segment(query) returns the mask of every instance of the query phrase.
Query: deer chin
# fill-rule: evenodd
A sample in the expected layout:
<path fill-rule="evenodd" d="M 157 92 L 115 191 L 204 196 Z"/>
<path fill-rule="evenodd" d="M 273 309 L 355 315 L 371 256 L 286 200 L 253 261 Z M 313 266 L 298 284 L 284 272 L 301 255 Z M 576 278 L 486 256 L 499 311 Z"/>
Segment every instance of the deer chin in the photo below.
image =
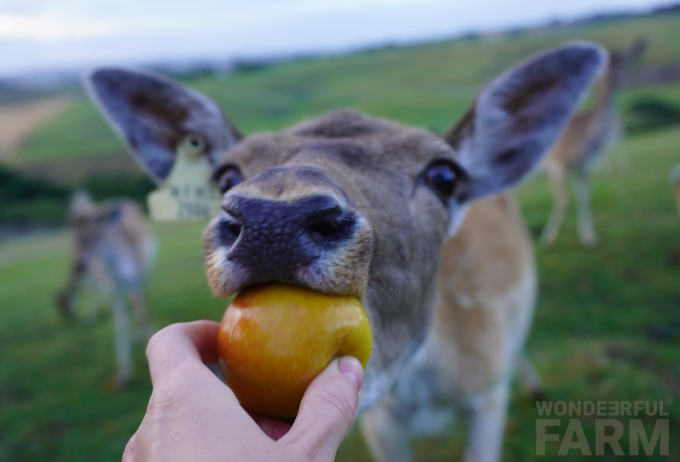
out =
<path fill-rule="evenodd" d="M 396 358 L 386 360 L 386 355 L 377 333 L 373 338 L 372 353 L 365 368 L 363 384 L 357 409 L 357 416 L 377 405 L 382 398 L 388 394 L 405 370 L 423 348 L 424 344 L 412 341 L 407 341 L 405 346 Z M 371 313 L 375 308 L 363 303 L 367 303 L 364 298 L 362 303 L 375 333 L 375 328 Z"/>

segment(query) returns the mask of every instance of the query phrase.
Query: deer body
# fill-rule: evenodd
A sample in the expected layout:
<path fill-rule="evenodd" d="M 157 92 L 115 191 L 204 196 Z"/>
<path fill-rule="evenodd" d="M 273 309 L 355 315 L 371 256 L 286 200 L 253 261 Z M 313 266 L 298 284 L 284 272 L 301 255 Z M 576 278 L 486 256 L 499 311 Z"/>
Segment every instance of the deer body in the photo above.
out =
<path fill-rule="evenodd" d="M 520 353 L 531 322 L 536 292 L 536 274 L 531 241 L 512 196 L 506 194 L 472 204 L 458 232 L 444 243 L 441 266 L 438 276 L 438 297 L 433 322 L 423 347 L 397 384 L 395 392 L 362 416 L 362 430 L 376 460 L 393 462 L 410 459 L 407 443 L 409 436 L 439 432 L 456 409 L 463 410 L 469 428 L 466 460 L 498 460 L 512 373 L 518 363 L 521 368 L 530 367 Z M 528 383 L 528 387 L 536 387 L 538 383 Z"/>
<path fill-rule="evenodd" d="M 671 180 L 678 213 L 680 213 L 680 164 L 677 164 L 673 169 L 671 175 Z"/>
<path fill-rule="evenodd" d="M 434 431 L 461 403 L 471 410 L 466 461 L 497 461 L 501 445 L 510 376 L 516 365 L 532 376 L 519 354 L 529 327 L 535 294 L 536 277 L 530 241 L 512 198 L 501 193 L 522 179 L 539 162 L 562 130 L 581 95 L 588 88 L 604 61 L 604 52 L 593 44 L 575 43 L 541 54 L 500 75 L 482 91 L 469 111 L 445 137 L 350 110 L 336 110 L 278 133 L 261 133 L 242 138 L 211 100 L 155 75 L 119 69 L 101 69 L 87 81 L 91 95 L 151 175 L 161 182 L 170 169 L 177 144 L 187 135 L 204 137 L 217 184 L 223 192 L 222 212 L 204 229 L 203 242 L 208 283 L 215 294 L 225 297 L 253 284 L 285 282 L 332 294 L 353 295 L 361 300 L 373 329 L 373 351 L 366 367 L 359 407 L 365 437 L 377 459 L 393 462 L 408 458 L 407 435 L 412 431 Z"/>
<path fill-rule="evenodd" d="M 578 231 L 581 242 L 585 245 L 595 245 L 597 240 L 590 208 L 590 173 L 597 159 L 603 155 L 611 145 L 621 134 L 621 125 L 615 105 L 617 95 L 623 84 L 623 74 L 625 66 L 640 56 L 646 45 L 641 41 L 635 41 L 625 53 L 612 52 L 604 72 L 596 86 L 594 108 L 577 111 L 573 116 L 546 157 L 544 165 L 551 183 L 553 195 L 553 204 L 551 214 L 542 234 L 543 241 L 548 244 L 554 243 L 562 226 L 568 207 L 568 178 L 574 175 L 576 182 L 575 188 L 578 214 Z"/>
<path fill-rule="evenodd" d="M 562 134 L 547 156 L 545 162 L 545 166 L 549 171 L 564 168 L 570 171 L 587 170 L 608 145 L 614 140 L 618 131 L 618 122 L 614 107 L 614 96 L 611 89 L 605 89 L 598 98 L 598 102 L 595 108 L 577 112 L 572 118 Z"/>
<path fill-rule="evenodd" d="M 117 200 L 96 204 L 84 193 L 77 193 L 72 202 L 69 214 L 69 223 L 74 240 L 74 260 L 68 282 L 58 298 L 62 315 L 73 317 L 73 303 L 79 285 L 87 275 L 93 276 L 100 290 L 108 289 L 113 318 L 118 385 L 123 386 L 133 377 L 133 367 L 131 352 L 132 339 L 128 303 L 132 306 L 133 315 L 144 335 L 148 337 L 153 331 L 149 318 L 145 300 L 145 286 L 155 251 L 155 240 L 141 210 L 133 201 Z"/>
<path fill-rule="evenodd" d="M 543 241 L 550 244 L 555 241 L 565 217 L 568 205 L 568 178 L 571 174 L 576 177 L 576 185 L 578 213 L 578 231 L 582 242 L 587 245 L 595 245 L 596 239 L 590 208 L 589 172 L 597 158 L 605 152 L 607 148 L 616 137 L 618 124 L 614 107 L 614 93 L 612 88 L 605 88 L 601 94 L 595 108 L 576 113 L 546 158 L 545 167 L 552 185 L 553 195 L 553 210 L 543 232 Z"/>

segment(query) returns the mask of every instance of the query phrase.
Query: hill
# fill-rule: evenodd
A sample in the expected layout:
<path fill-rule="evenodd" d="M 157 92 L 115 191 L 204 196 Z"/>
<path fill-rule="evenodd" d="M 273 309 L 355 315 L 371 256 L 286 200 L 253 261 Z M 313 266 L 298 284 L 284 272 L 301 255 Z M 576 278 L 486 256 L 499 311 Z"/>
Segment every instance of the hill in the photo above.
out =
<path fill-rule="evenodd" d="M 278 129 L 303 119 L 337 107 L 353 107 L 373 114 L 440 131 L 446 130 L 465 109 L 484 82 L 516 61 L 542 49 L 576 38 L 595 40 L 613 48 L 623 48 L 633 39 L 643 36 L 649 40 L 651 47 L 637 66 L 657 66 L 680 61 L 676 30 L 680 30 L 680 14 L 674 13 L 567 25 L 552 29 L 539 29 L 421 44 L 405 47 L 390 47 L 337 56 L 308 58 L 267 66 L 249 67 L 226 77 L 215 76 L 187 81 L 189 85 L 215 99 L 244 133 Z M 66 161 L 82 167 L 76 177 L 86 174 L 82 168 L 84 157 L 115 156 L 123 151 L 122 143 L 116 139 L 88 100 L 82 96 L 75 99 L 56 116 L 39 125 L 8 161 L 15 166 L 48 174 L 58 162 Z M 623 106 L 641 92 L 670 93 L 673 98 L 680 101 L 680 84 L 670 84 L 664 89 L 653 88 L 628 91 L 623 96 Z M 129 172 L 131 164 L 120 156 L 121 168 Z"/>

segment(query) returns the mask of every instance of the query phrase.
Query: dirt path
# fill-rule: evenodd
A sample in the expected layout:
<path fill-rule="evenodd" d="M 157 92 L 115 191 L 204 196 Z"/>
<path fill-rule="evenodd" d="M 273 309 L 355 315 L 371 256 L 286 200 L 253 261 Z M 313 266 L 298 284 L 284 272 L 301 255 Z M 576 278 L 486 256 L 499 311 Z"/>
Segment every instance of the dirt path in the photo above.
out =
<path fill-rule="evenodd" d="M 41 123 L 64 109 L 68 104 L 68 99 L 59 97 L 56 97 L 27 102 L 4 105 L 0 105 L 0 160 L 9 158 L 32 131 Z"/>

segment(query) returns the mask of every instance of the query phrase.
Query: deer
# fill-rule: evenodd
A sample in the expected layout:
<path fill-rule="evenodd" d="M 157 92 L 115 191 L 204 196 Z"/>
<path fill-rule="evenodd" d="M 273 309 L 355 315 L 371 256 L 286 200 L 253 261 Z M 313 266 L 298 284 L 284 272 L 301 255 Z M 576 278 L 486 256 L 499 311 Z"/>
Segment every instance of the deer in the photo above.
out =
<path fill-rule="evenodd" d="M 537 278 L 532 244 L 510 188 L 531 173 L 557 139 L 580 100 L 604 65 L 607 53 L 597 44 L 577 41 L 535 55 L 496 77 L 483 89 L 457 124 L 443 136 L 350 109 L 337 109 L 282 131 L 242 135 L 215 102 L 191 89 L 157 75 L 129 68 L 98 68 L 86 77 L 87 92 L 153 179 L 162 182 L 171 168 L 177 147 L 188 136 L 201 137 L 214 170 L 213 177 L 222 192 L 222 211 L 209 222 L 202 234 L 207 281 L 215 296 L 228 297 L 247 287 L 270 282 L 288 283 L 331 294 L 356 296 L 364 306 L 373 331 L 373 343 L 356 415 L 371 453 L 379 461 L 404 461 L 410 459 L 409 435 L 437 432 L 455 409 L 468 410 L 465 461 L 495 461 L 500 458 L 511 375 L 523 363 L 520 352 L 530 326 L 536 295 Z"/>
<path fill-rule="evenodd" d="M 132 379 L 134 370 L 132 351 L 133 335 L 129 312 L 131 311 L 142 338 L 148 339 L 155 330 L 151 322 L 146 301 L 146 283 L 155 256 L 156 241 L 140 207 L 134 201 L 123 199 L 111 200 L 96 204 L 85 191 L 77 191 L 73 196 L 67 215 L 74 248 L 72 264 L 67 282 L 57 297 L 57 305 L 63 318 L 72 320 L 75 316 L 74 303 L 79 288 L 88 276 L 94 281 L 97 289 L 109 298 L 114 330 L 114 345 L 117 367 L 115 381 L 117 387 L 124 388 Z"/>
<path fill-rule="evenodd" d="M 578 216 L 578 232 L 581 243 L 585 246 L 595 246 L 597 242 L 590 205 L 590 182 L 591 172 L 597 161 L 623 135 L 616 105 L 616 98 L 624 83 L 624 72 L 627 67 L 641 56 L 647 45 L 643 39 L 637 39 L 626 50 L 609 52 L 608 63 L 595 87 L 593 108 L 579 110 L 575 113 L 546 157 L 544 167 L 550 181 L 553 199 L 552 211 L 542 233 L 542 239 L 545 244 L 552 245 L 556 241 L 567 211 L 569 198 L 568 181 L 570 177 L 574 176 Z"/>

